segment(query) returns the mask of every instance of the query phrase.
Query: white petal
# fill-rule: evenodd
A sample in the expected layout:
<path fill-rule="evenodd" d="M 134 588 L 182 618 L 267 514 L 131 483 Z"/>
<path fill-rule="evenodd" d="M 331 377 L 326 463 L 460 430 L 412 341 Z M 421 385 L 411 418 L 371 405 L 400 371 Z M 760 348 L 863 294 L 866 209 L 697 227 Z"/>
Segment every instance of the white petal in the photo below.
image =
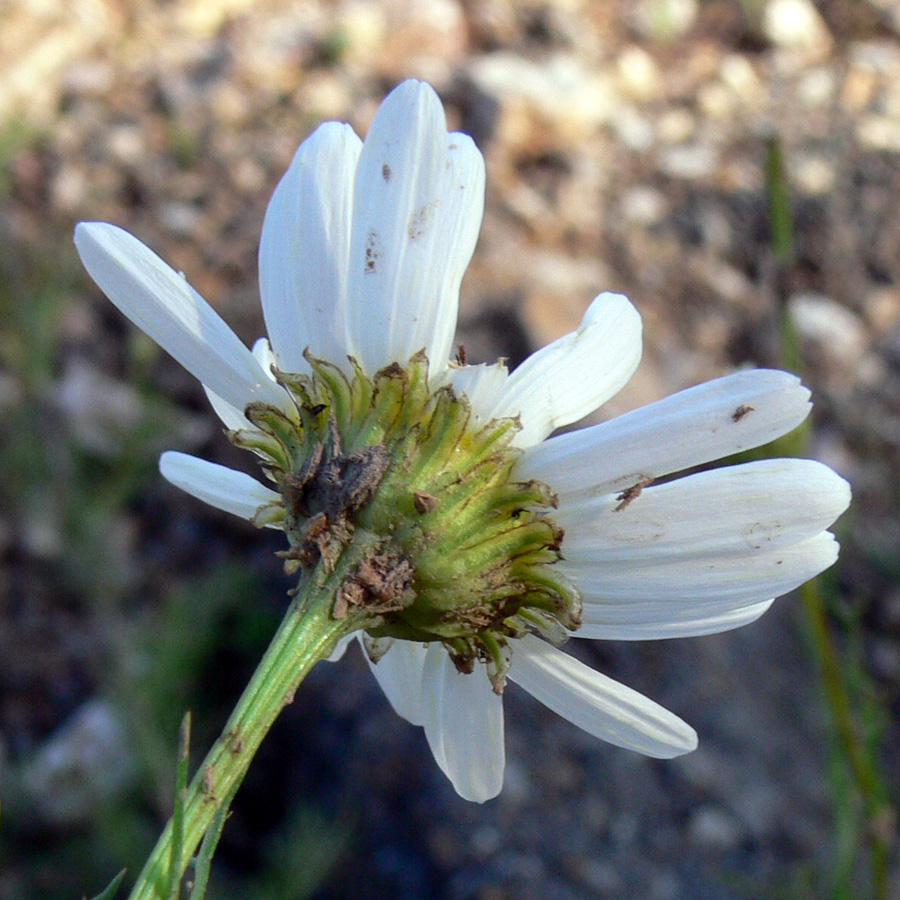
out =
<path fill-rule="evenodd" d="M 501 396 L 508 376 L 508 370 L 504 362 L 500 362 L 491 365 L 485 364 L 458 366 L 449 366 L 442 379 L 443 383 L 449 384 L 459 393 L 467 397 L 477 422 L 489 419 Z"/>
<path fill-rule="evenodd" d="M 308 346 L 313 354 L 338 364 L 345 363 L 347 350 L 344 344 L 347 266 L 353 205 L 353 183 L 362 143 L 349 126 L 331 121 L 319 127 L 300 147 L 273 195 L 264 218 L 259 257 L 260 290 L 267 329 L 282 369 L 292 372 L 307 371 L 303 350 Z"/>
<path fill-rule="evenodd" d="M 424 668 L 423 705 L 425 733 L 437 763 L 450 780 L 459 795 L 474 802 L 483 802 L 496 796 L 502 788 L 505 762 L 502 698 L 494 693 L 483 666 L 477 663 L 474 672 L 467 675 L 458 672 L 441 643 L 433 643 L 428 646 Z"/>
<path fill-rule="evenodd" d="M 606 640 L 645 640 L 702 636 L 739 628 L 756 621 L 773 605 L 774 599 L 734 608 L 729 603 L 719 604 L 720 608 L 712 612 L 699 610 L 691 611 L 689 604 L 684 604 L 687 608 L 679 611 L 678 620 L 674 622 L 670 605 L 658 604 L 658 618 L 639 621 L 602 624 L 583 624 L 579 630 L 571 633 L 573 637 Z"/>
<path fill-rule="evenodd" d="M 440 371 L 449 356 L 456 323 L 459 285 L 475 245 L 483 211 L 484 161 L 469 137 L 457 134 L 447 135 L 444 112 L 434 90 L 419 81 L 405 81 L 386 98 L 375 117 L 361 154 L 355 187 L 352 236 L 350 249 L 348 342 L 364 369 L 370 373 L 394 361 L 405 363 L 412 354 L 424 348 L 435 372 Z"/>
<path fill-rule="evenodd" d="M 434 370 L 445 364 L 451 355 L 456 330 L 460 286 L 476 246 L 484 211 L 485 169 L 483 158 L 470 136 L 452 132 L 447 139 L 447 151 L 443 178 L 438 190 L 437 207 L 426 216 L 427 221 L 416 220 L 417 231 L 411 223 L 408 233 L 410 244 L 404 263 L 409 294 L 408 304 L 414 307 L 411 317 L 412 333 L 406 337 L 400 359 L 424 347 Z"/>
<path fill-rule="evenodd" d="M 495 417 L 521 415 L 523 429 L 516 437 L 518 446 L 529 447 L 539 443 L 557 428 L 577 421 L 596 409 L 613 396 L 625 385 L 638 365 L 641 355 L 641 318 L 633 305 L 623 295 L 603 293 L 593 301 L 577 331 L 564 336 L 534 353 L 512 372 L 494 412 Z"/>
<path fill-rule="evenodd" d="M 561 497 L 567 494 L 578 496 L 619 492 L 650 476 L 656 478 L 764 444 L 798 426 L 809 413 L 809 392 L 794 375 L 771 369 L 740 372 L 694 387 L 601 424 L 554 437 L 524 453 L 518 465 L 519 476 L 547 481 Z"/>
<path fill-rule="evenodd" d="M 264 372 L 271 380 L 275 380 L 273 367 L 278 367 L 279 363 L 266 337 L 260 337 L 254 343 L 251 352 Z"/>
<path fill-rule="evenodd" d="M 566 531 L 562 550 L 567 560 L 618 565 L 624 568 L 646 561 L 707 556 L 746 555 L 762 550 L 773 550 L 803 541 L 825 530 L 850 504 L 849 484 L 821 463 L 805 459 L 772 459 L 709 470 L 644 490 L 623 508 L 616 494 L 561 501 L 556 520 Z"/>
<path fill-rule="evenodd" d="M 83 263 L 93 279 L 120 310 L 204 384 L 235 408 L 242 410 L 255 399 L 282 408 L 288 401 L 285 393 L 264 374 L 254 357 L 220 317 L 185 280 L 138 240 L 120 228 L 104 223 L 79 223 L 75 232 L 75 243 Z"/>
<path fill-rule="evenodd" d="M 250 430 L 256 428 L 244 415 L 242 410 L 238 409 L 225 401 L 211 390 L 208 386 L 203 385 L 208 400 L 221 421 L 231 431 Z M 274 375 L 271 367 L 277 363 L 267 339 L 263 336 L 255 342 L 251 351 L 264 373 L 274 381 Z"/>
<path fill-rule="evenodd" d="M 597 672 L 560 650 L 532 636 L 515 641 L 509 677 L 547 707 L 589 733 L 607 742 L 657 758 L 671 758 L 694 750 L 697 745 L 697 736 L 694 730 L 682 720 L 642 695 Z"/>
<path fill-rule="evenodd" d="M 234 431 L 253 429 L 254 427 L 246 417 L 243 412 L 225 401 L 204 384 L 203 387 L 207 398 L 214 411 L 227 429 Z"/>
<path fill-rule="evenodd" d="M 161 474 L 174 485 L 204 502 L 217 508 L 251 521 L 259 508 L 271 502 L 281 501 L 280 495 L 264 486 L 247 474 L 179 452 L 169 451 L 162 454 L 159 464 Z"/>
<path fill-rule="evenodd" d="M 830 535 L 821 533 L 849 504 L 849 485 L 826 467 L 812 460 L 765 460 L 701 473 L 645 490 L 626 507 L 617 511 L 615 495 L 562 506 L 559 519 L 567 530 L 563 545 L 566 560 L 562 565 L 585 593 L 584 626 L 574 634 L 581 637 L 632 640 L 700 635 L 735 628 L 756 620 L 771 604 L 771 597 L 788 591 L 834 562 L 837 548 Z"/>
<path fill-rule="evenodd" d="M 363 653 L 375 677 L 396 713 L 413 724 L 421 726 L 423 722 L 422 692 L 423 670 L 426 653 L 426 645 L 411 641 L 395 640 L 388 651 L 374 664 L 365 652 Z"/>
<path fill-rule="evenodd" d="M 831 534 L 824 532 L 803 542 L 787 547 L 749 552 L 745 556 L 723 555 L 713 552 L 703 556 L 678 557 L 623 564 L 609 561 L 563 560 L 558 564 L 562 572 L 574 580 L 583 593 L 584 603 L 583 622 L 598 624 L 617 624 L 668 619 L 673 621 L 759 602 L 787 593 L 832 565 L 837 557 L 838 545 Z"/>

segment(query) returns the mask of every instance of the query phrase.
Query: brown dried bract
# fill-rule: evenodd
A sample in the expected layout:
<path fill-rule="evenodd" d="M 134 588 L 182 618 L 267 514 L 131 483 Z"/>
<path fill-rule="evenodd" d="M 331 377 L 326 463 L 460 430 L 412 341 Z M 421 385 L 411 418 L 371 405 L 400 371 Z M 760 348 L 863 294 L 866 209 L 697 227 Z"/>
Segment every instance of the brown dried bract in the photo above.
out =
<path fill-rule="evenodd" d="M 320 557 L 327 557 L 329 546 L 331 542 L 331 531 L 326 513 L 319 512 L 305 521 L 301 529 L 301 542 L 295 549 L 296 557 L 303 565 L 310 566 L 315 564 Z"/>
<path fill-rule="evenodd" d="M 229 732 L 228 736 L 230 743 L 229 751 L 234 755 L 238 755 L 244 751 L 244 743 L 241 729 L 237 725 Z"/>
<path fill-rule="evenodd" d="M 202 782 L 201 786 L 205 801 L 210 801 L 215 802 L 216 798 L 214 795 L 214 771 L 212 765 L 207 765 L 203 772 Z"/>
<path fill-rule="evenodd" d="M 413 495 L 414 506 L 419 513 L 424 514 L 432 512 L 438 507 L 439 502 L 435 496 L 420 490 L 416 490 Z"/>
<path fill-rule="evenodd" d="M 390 465 L 391 459 L 385 446 L 381 444 L 365 446 L 347 454 L 342 453 L 342 443 L 333 417 L 326 443 L 316 443 L 299 474 L 285 475 L 282 490 L 294 533 L 299 535 L 295 545 L 283 555 L 289 562 L 298 560 L 302 566 L 311 567 L 322 558 L 329 572 L 353 533 L 353 515 L 371 499 Z"/>
<path fill-rule="evenodd" d="M 337 619 L 345 619 L 351 608 L 363 609 L 374 616 L 402 610 L 414 599 L 413 585 L 414 571 L 410 561 L 395 551 L 371 553 L 363 559 L 356 571 L 342 584 L 335 601 L 332 615 Z"/>
<path fill-rule="evenodd" d="M 614 507 L 613 511 L 620 511 L 624 509 L 631 503 L 640 496 L 644 488 L 651 484 L 654 479 L 651 475 L 643 478 L 630 487 L 621 492 L 616 499 L 620 502 Z"/>

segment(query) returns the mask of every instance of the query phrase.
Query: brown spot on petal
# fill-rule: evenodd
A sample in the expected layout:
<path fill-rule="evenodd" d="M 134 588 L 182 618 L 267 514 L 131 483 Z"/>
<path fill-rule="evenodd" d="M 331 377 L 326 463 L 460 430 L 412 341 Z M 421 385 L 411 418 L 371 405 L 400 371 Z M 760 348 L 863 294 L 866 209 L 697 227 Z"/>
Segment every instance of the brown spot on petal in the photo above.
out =
<path fill-rule="evenodd" d="M 377 265 L 381 255 L 377 231 L 369 231 L 366 241 L 364 266 L 366 274 L 375 274 L 377 270 Z"/>
<path fill-rule="evenodd" d="M 620 502 L 614 507 L 613 511 L 617 512 L 622 510 L 639 497 L 645 487 L 652 483 L 654 479 L 651 475 L 640 480 L 636 483 L 619 494 L 616 499 Z"/>
<path fill-rule="evenodd" d="M 436 200 L 424 205 L 411 215 L 407 230 L 410 240 L 416 240 L 422 236 L 428 228 L 434 211 L 438 202 Z"/>

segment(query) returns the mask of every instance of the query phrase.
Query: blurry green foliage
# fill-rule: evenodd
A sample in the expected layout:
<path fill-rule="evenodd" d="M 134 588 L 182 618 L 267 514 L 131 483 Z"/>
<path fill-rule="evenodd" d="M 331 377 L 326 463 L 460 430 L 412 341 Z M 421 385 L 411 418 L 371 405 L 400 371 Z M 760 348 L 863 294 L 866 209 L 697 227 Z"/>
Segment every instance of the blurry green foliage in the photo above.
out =
<path fill-rule="evenodd" d="M 124 367 L 138 395 L 140 415 L 131 431 L 121 435 L 117 453 L 98 455 L 76 443 L 59 414 L 54 398 L 63 350 L 63 320 L 70 305 L 85 294 L 86 282 L 67 235 L 37 253 L 8 241 L 0 243 L 0 508 L 14 529 L 44 515 L 60 536 L 58 551 L 44 569 L 50 589 L 69 599 L 78 597 L 104 646 L 104 658 L 93 661 L 100 691 L 111 699 L 125 723 L 140 774 L 130 787 L 97 806 L 90 824 L 61 832 L 35 820 L 20 791 L 11 790 L 28 759 L 4 761 L 4 803 L 0 847 L 0 900 L 58 900 L 62 896 L 114 896 L 109 874 L 125 864 L 130 878 L 137 873 L 172 807 L 178 724 L 187 709 L 194 713 L 196 758 L 200 758 L 224 721 L 234 696 L 223 696 L 222 666 L 252 669 L 277 626 L 277 610 L 254 601 L 265 593 L 257 577 L 239 559 L 192 575 L 164 572 L 162 597 L 133 597 L 134 576 L 121 573 L 112 538 L 121 516 L 158 478 L 158 451 L 176 439 L 179 410 L 152 385 L 149 375 L 160 350 L 136 333 L 125 349 Z M 275 897 L 273 885 L 292 885 L 292 898 L 308 897 L 346 843 L 346 831 L 327 827 L 299 800 L 292 812 L 287 841 L 272 847 L 269 870 L 252 887 L 216 885 L 216 896 Z M 9 135 L 0 135 L 0 172 L 8 148 L 16 144 Z"/>
<path fill-rule="evenodd" d="M 0 202 L 10 195 L 12 184 L 11 164 L 15 155 L 24 149 L 33 146 L 40 138 L 39 132 L 23 118 L 14 118 L 5 122 L 0 127 Z"/>
<path fill-rule="evenodd" d="M 188 123 L 174 120 L 169 124 L 168 136 L 171 155 L 177 166 L 183 170 L 189 170 L 198 164 L 201 159 L 203 142 L 194 129 L 190 127 Z"/>
<path fill-rule="evenodd" d="M 839 565 L 801 586 L 798 592 L 803 603 L 805 631 L 820 680 L 821 697 L 829 715 L 831 752 L 823 777 L 828 779 L 832 801 L 833 841 L 820 869 L 807 862 L 798 868 L 796 880 L 787 896 L 812 900 L 887 900 L 893 815 L 879 757 L 888 714 L 865 664 L 860 604 L 843 602 L 837 584 Z M 777 135 L 767 141 L 765 166 L 771 252 L 777 267 L 782 291 L 788 271 L 796 263 L 794 221 L 783 149 Z M 782 364 L 794 372 L 803 373 L 803 359 L 795 330 L 783 307 L 787 298 L 778 295 Z M 808 419 L 802 426 L 767 447 L 788 456 L 808 456 L 811 425 Z M 849 538 L 853 507 L 838 524 L 839 537 Z"/>
<path fill-rule="evenodd" d="M 272 838 L 264 849 L 267 865 L 260 876 L 253 881 L 247 895 L 227 892 L 235 900 L 251 895 L 255 900 L 306 900 L 325 881 L 349 846 L 351 835 L 348 825 L 331 821 L 315 811 L 298 804 L 278 835 Z"/>

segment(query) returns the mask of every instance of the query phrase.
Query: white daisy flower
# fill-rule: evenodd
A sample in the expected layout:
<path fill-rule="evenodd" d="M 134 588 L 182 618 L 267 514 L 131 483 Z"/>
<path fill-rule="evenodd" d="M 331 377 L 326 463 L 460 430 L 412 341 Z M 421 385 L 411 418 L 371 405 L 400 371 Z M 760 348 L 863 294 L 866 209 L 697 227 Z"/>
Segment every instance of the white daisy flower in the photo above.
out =
<path fill-rule="evenodd" d="M 586 666 L 559 648 L 566 636 L 634 640 L 710 634 L 753 622 L 781 595 L 832 565 L 839 549 L 827 529 L 849 504 L 849 486 L 822 463 L 778 458 L 669 478 L 677 473 L 766 443 L 796 427 L 809 414 L 809 393 L 795 376 L 780 371 L 744 371 L 701 385 L 602 424 L 550 437 L 604 404 L 629 380 L 641 357 L 641 317 L 624 296 L 606 293 L 594 299 L 579 329 L 535 353 L 510 374 L 503 364 L 466 366 L 452 361 L 460 282 L 475 247 L 483 210 L 485 164 L 469 136 L 447 132 L 442 106 L 430 86 L 408 80 L 383 101 L 364 144 L 346 124 L 326 123 L 303 143 L 268 206 L 260 246 L 260 287 L 267 334 L 250 352 L 191 286 L 134 237 L 107 223 L 81 223 L 74 238 L 85 267 L 114 304 L 200 380 L 233 440 L 261 455 L 275 490 L 242 473 L 174 451 L 161 456 L 160 471 L 172 483 L 217 508 L 287 531 L 290 568 L 334 572 L 346 548 L 363 533 L 375 541 L 335 595 L 334 616 L 368 615 L 361 637 L 374 675 L 398 714 L 423 727 L 435 759 L 462 797 L 481 802 L 498 795 L 505 765 L 502 688 L 507 677 L 553 710 L 600 739 L 655 757 L 670 758 L 695 749 L 698 736 L 688 724 L 645 697 Z"/>

